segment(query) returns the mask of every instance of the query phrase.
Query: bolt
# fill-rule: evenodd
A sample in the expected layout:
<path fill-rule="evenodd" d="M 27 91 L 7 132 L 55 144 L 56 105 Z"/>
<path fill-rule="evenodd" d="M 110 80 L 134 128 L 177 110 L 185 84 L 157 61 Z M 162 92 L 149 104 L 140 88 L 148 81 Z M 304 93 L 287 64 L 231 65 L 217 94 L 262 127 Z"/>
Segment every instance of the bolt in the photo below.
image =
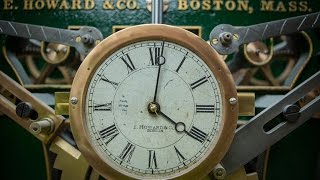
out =
<path fill-rule="evenodd" d="M 213 170 L 213 174 L 215 178 L 215 179 L 220 180 L 225 178 L 226 174 L 226 170 L 224 169 L 225 168 L 220 165 L 222 164 L 218 164 Z"/>
<path fill-rule="evenodd" d="M 47 134 L 51 133 L 54 129 L 54 124 L 52 119 L 48 118 L 44 118 L 39 121 L 34 122 L 30 124 L 29 129 L 33 134 L 38 134 L 42 133 Z"/>
<path fill-rule="evenodd" d="M 224 32 L 220 34 L 219 37 L 222 44 L 222 45 L 227 46 L 228 46 L 232 43 L 232 39 L 233 35 L 231 33 L 227 32 Z"/>
<path fill-rule="evenodd" d="M 78 100 L 76 97 L 71 97 L 70 102 L 72 102 L 70 103 L 74 105 L 77 104 Z"/>
<path fill-rule="evenodd" d="M 38 115 L 38 113 L 34 110 L 32 105 L 30 103 L 26 102 L 21 102 L 17 104 L 16 109 L 16 115 L 17 115 L 22 118 L 30 118 L 34 120 L 35 119 L 37 119 Z"/>
<path fill-rule="evenodd" d="M 211 44 L 216 45 L 218 44 L 218 40 L 219 39 L 215 38 L 213 40 L 212 38 Z"/>
<path fill-rule="evenodd" d="M 92 36 L 88 34 L 84 34 L 86 35 L 83 35 L 81 41 L 83 41 L 81 42 L 85 44 L 92 45 L 94 42 L 94 40 Z"/>
<path fill-rule="evenodd" d="M 296 105 L 287 105 L 283 110 L 283 115 L 285 119 L 289 122 L 296 122 L 299 118 L 301 114 L 300 111 L 300 107 Z"/>
<path fill-rule="evenodd" d="M 229 101 L 231 105 L 235 105 L 237 103 L 237 99 L 233 97 L 229 99 Z"/>

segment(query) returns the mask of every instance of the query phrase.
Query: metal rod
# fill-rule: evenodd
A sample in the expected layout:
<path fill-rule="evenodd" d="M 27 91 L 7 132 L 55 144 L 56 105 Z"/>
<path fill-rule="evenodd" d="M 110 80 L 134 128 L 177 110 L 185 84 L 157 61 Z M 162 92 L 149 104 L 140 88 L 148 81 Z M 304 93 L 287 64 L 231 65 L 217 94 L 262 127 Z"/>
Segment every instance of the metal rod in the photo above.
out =
<path fill-rule="evenodd" d="M 163 16 L 162 18 L 163 12 L 163 0 L 152 0 L 152 23 L 155 24 L 162 24 Z"/>

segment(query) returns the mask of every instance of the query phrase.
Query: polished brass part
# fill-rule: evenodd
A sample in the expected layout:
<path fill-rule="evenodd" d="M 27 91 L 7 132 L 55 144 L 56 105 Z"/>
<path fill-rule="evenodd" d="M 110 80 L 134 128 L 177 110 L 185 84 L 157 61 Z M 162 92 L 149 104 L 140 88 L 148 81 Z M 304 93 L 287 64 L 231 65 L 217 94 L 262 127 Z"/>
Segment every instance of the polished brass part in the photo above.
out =
<path fill-rule="evenodd" d="M 36 79 L 36 83 L 45 83 L 43 84 L 24 84 L 19 74 L 15 68 L 12 64 L 7 54 L 7 51 L 5 46 L 2 48 L 3 54 L 6 60 L 9 64 L 13 70 L 20 84 L 29 89 L 53 88 L 60 89 L 70 89 L 71 85 L 61 85 L 64 84 L 71 84 L 75 73 L 75 69 L 71 69 L 72 67 L 67 66 L 63 65 L 55 66 L 55 64 L 59 64 L 66 60 L 70 53 L 70 47 L 63 45 L 59 44 L 47 43 L 42 42 L 41 45 L 41 51 L 40 51 L 44 58 L 46 62 L 53 66 L 46 66 L 42 69 L 39 69 L 36 65 L 35 61 L 34 56 L 30 55 L 22 55 L 21 58 L 25 58 L 26 65 L 30 73 L 30 79 Z M 50 71 L 52 72 L 53 68 L 56 68 L 61 74 L 63 78 L 57 79 L 51 78 L 47 76 L 50 75 Z M 78 30 L 83 26 L 68 26 L 68 29 L 73 30 Z M 59 51 L 46 52 L 46 47 L 51 47 L 48 49 L 55 49 Z M 65 53 L 65 47 L 67 48 Z M 52 84 L 58 84 L 56 85 L 50 85 Z M 99 43 L 100 41 L 94 42 Z M 43 44 L 48 44 L 47 46 Z M 58 52 L 60 53 L 55 53 Z"/>
<path fill-rule="evenodd" d="M 239 116 L 254 116 L 255 114 L 255 94 L 253 93 L 238 93 L 237 96 L 238 96 L 239 106 Z"/>
<path fill-rule="evenodd" d="M 69 115 L 69 99 L 70 93 L 68 92 L 55 92 L 55 114 L 60 115 Z"/>
<path fill-rule="evenodd" d="M 57 137 L 53 142 L 51 146 L 50 147 L 50 151 L 54 152 L 57 156 L 53 166 L 55 168 L 62 171 L 61 178 L 60 180 L 85 180 L 89 167 L 89 165 L 79 150 L 78 150 L 72 146 L 60 137 Z"/>
<path fill-rule="evenodd" d="M 127 172 L 117 166 L 113 165 L 112 162 L 106 162 L 97 154 L 92 145 L 88 130 L 86 117 L 85 106 L 88 88 L 92 76 L 103 61 L 116 51 L 130 44 L 142 41 L 159 40 L 173 42 L 188 49 L 199 56 L 207 65 L 217 79 L 222 99 L 222 114 L 220 128 L 215 144 L 211 144 L 207 153 L 196 163 L 176 174 L 173 174 L 165 178 L 172 179 L 178 178 L 183 179 L 200 178 L 205 176 L 221 161 L 232 141 L 237 124 L 239 103 L 232 105 L 227 101 L 232 97 L 237 97 L 235 85 L 230 72 L 224 61 L 220 59 L 216 51 L 213 50 L 211 46 L 192 33 L 177 27 L 161 24 L 149 24 L 136 26 L 122 30 L 113 35 L 109 36 L 107 40 L 102 41 L 99 45 L 95 47 L 83 62 L 78 70 L 72 85 L 70 97 L 78 97 L 78 103 L 74 105 L 70 104 L 70 119 L 73 134 L 79 148 L 90 164 L 96 170 L 107 179 L 116 179 L 141 178 L 141 177 Z"/>
<path fill-rule="evenodd" d="M 186 30 L 187 30 L 195 34 L 200 37 L 202 37 L 202 26 L 175 26 Z M 126 28 L 131 27 L 133 26 L 127 25 L 114 25 L 116 26 L 112 26 L 112 33 L 114 33 Z"/>
<path fill-rule="evenodd" d="M 52 120 L 48 118 L 43 118 L 45 119 L 38 120 L 40 121 L 32 122 L 29 127 L 29 131 L 36 135 L 42 133 L 46 134 L 50 134 L 54 129 L 54 124 Z"/>
<path fill-rule="evenodd" d="M 310 92 L 304 97 L 299 101 L 300 106 L 302 107 L 307 104 L 315 98 L 320 95 L 320 86 L 317 86 L 315 89 Z M 320 119 L 320 108 L 319 108 L 317 113 L 316 113 L 311 117 L 318 119 Z"/>
<path fill-rule="evenodd" d="M 153 103 L 150 103 L 149 106 L 149 108 L 151 112 L 156 113 L 158 110 L 157 105 Z"/>
<path fill-rule="evenodd" d="M 14 95 L 18 99 L 25 102 L 29 102 L 33 107 L 38 114 L 38 118 L 34 121 L 38 121 L 44 118 L 51 118 L 54 124 L 54 129 L 52 133 L 48 135 L 48 134 L 41 133 L 34 136 L 44 143 L 51 142 L 56 135 L 56 133 L 59 129 L 59 128 L 62 123 L 64 118 L 60 116 L 55 115 L 53 109 L 35 97 L 28 91 L 1 71 L 0 72 L 0 80 L 2 87 Z M 0 110 L 9 117 L 22 127 L 30 132 L 29 128 L 30 124 L 35 122 L 29 119 L 23 118 L 16 115 L 16 105 L 9 100 L 4 97 L 5 96 L 0 95 Z"/>
<path fill-rule="evenodd" d="M 244 78 L 249 78 L 255 74 L 258 70 L 260 67 L 262 72 L 265 76 L 266 80 L 259 80 L 255 78 L 251 78 L 252 84 L 256 84 L 254 85 L 238 85 L 237 88 L 238 91 L 273 91 L 288 91 L 292 89 L 297 81 L 297 80 L 302 72 L 306 65 L 309 61 L 312 55 L 313 50 L 313 46 L 312 41 L 310 37 L 307 33 L 303 31 L 299 33 L 305 38 L 306 42 L 309 46 L 308 51 L 303 54 L 302 54 L 300 58 L 305 58 L 304 62 L 300 65 L 300 69 L 297 72 L 292 79 L 292 80 L 289 85 L 281 85 L 281 82 L 285 81 L 293 68 L 294 68 L 296 60 L 291 57 L 288 58 L 288 63 L 286 67 L 279 77 L 275 78 L 272 73 L 270 66 L 269 66 L 271 62 L 268 63 L 262 66 L 252 68 L 248 69 L 241 69 L 245 71 L 239 72 L 240 74 L 233 73 L 234 77 L 244 76 Z M 246 51 L 243 52 L 246 54 Z M 273 55 L 272 59 L 275 56 Z M 245 57 L 249 59 L 251 58 Z"/>
<path fill-rule="evenodd" d="M 218 44 L 218 40 L 219 39 L 215 38 L 213 39 L 212 39 L 211 43 L 214 45 Z"/>
<path fill-rule="evenodd" d="M 218 164 L 214 167 L 213 172 L 212 172 L 215 179 L 220 180 L 224 179 L 226 175 L 226 171 L 220 163 Z"/>
<path fill-rule="evenodd" d="M 72 73 L 68 72 L 71 70 L 67 68 L 69 67 L 63 66 L 59 66 L 52 64 L 47 63 L 43 68 L 41 71 L 36 65 L 32 55 L 27 55 L 25 58 L 25 60 L 26 64 L 29 69 L 31 76 L 36 79 L 34 83 L 38 83 L 38 84 L 26 85 L 24 86 L 27 87 L 44 87 L 44 88 L 48 86 L 58 86 L 60 87 L 60 84 L 66 84 L 71 84 L 73 77 Z M 63 78 L 59 79 L 55 79 L 48 77 L 51 73 L 53 69 L 53 68 L 57 68 L 60 72 L 62 74 Z M 51 84 L 59 84 L 59 85 L 49 85 Z M 39 84 L 39 83 L 46 83 L 44 84 Z"/>
<path fill-rule="evenodd" d="M 32 84 L 27 84 L 29 85 L 24 85 L 25 88 L 29 90 L 36 90 L 43 89 L 41 90 L 46 89 L 50 90 L 55 89 L 60 91 L 63 90 L 69 90 L 71 89 L 71 85 L 65 85 L 61 84 L 63 85 L 55 84 L 42 84 L 44 85 L 36 84 L 38 85 Z"/>
<path fill-rule="evenodd" d="M 241 167 L 241 168 L 233 173 L 229 174 L 225 177 L 225 180 L 259 180 L 258 175 L 256 172 L 247 174 L 244 167 Z"/>
<path fill-rule="evenodd" d="M 233 39 L 237 41 L 238 39 L 239 41 L 239 35 L 237 34 L 233 34 Z"/>
<path fill-rule="evenodd" d="M 1 84 L 0 86 L 0 95 L 1 95 L 8 100 L 14 104 L 15 104 L 17 99 L 15 99 L 17 98 L 13 96 L 15 95 L 13 95 L 8 91 L 6 89 L 2 88 Z M 0 116 L 3 115 L 3 114 L 0 110 Z"/>
<path fill-rule="evenodd" d="M 245 59 L 251 64 L 255 66 L 262 66 L 267 64 L 271 61 L 273 54 L 273 38 L 271 38 L 270 41 L 270 46 L 269 50 L 267 46 L 264 42 L 258 41 L 249 43 L 244 45 L 244 54 L 246 58 Z"/>
<path fill-rule="evenodd" d="M 45 42 L 41 42 L 41 54 L 44 60 L 49 63 L 52 64 L 59 64 L 65 61 L 69 55 L 70 53 L 70 47 L 62 44 L 49 43 Z"/>
<path fill-rule="evenodd" d="M 169 0 L 163 0 L 163 12 L 166 12 L 169 7 Z M 152 1 L 154 0 L 146 0 L 147 4 L 147 8 L 149 12 L 152 12 Z"/>
<path fill-rule="evenodd" d="M 47 144 L 42 143 L 42 148 L 45 164 L 46 168 L 47 180 L 52 180 L 51 165 L 50 159 L 49 156 L 49 151 L 46 145 Z"/>

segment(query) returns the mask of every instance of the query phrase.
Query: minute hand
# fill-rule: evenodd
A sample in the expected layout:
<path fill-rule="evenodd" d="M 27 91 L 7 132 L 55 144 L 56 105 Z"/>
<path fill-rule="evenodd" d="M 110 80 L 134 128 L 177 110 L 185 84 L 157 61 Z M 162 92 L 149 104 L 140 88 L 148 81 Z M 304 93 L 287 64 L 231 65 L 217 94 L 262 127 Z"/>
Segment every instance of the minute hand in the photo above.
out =
<path fill-rule="evenodd" d="M 97 40 L 101 41 L 103 37 L 100 31 L 96 28 L 87 26 L 83 27 L 76 31 L 74 30 L 69 30 L 49 27 L 29 24 L 20 23 L 8 21 L 0 20 L 0 34 L 3 34 L 20 37 L 55 43 L 63 44 L 74 47 L 78 50 L 80 54 L 87 55 L 97 43 Z"/>
<path fill-rule="evenodd" d="M 212 46 L 218 53 L 223 54 L 230 54 L 238 50 L 238 47 L 242 44 L 252 42 L 286 34 L 302 31 L 307 29 L 312 28 L 320 27 L 320 12 L 294 17 L 258 24 L 249 26 L 241 27 L 235 27 L 231 25 L 227 24 L 222 24 L 217 26 L 211 31 L 210 36 L 210 41 Z"/>

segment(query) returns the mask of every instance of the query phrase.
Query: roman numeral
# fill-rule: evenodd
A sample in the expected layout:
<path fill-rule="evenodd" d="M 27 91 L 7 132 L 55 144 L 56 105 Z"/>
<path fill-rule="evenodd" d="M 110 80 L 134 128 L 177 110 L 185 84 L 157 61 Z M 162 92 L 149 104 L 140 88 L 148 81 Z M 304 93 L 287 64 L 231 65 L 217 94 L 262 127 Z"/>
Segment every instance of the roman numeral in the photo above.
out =
<path fill-rule="evenodd" d="M 132 61 L 129 55 L 127 54 L 123 55 L 125 56 L 120 57 L 123 61 L 129 70 L 132 71 L 136 69 L 133 63 L 132 62 Z"/>
<path fill-rule="evenodd" d="M 151 65 L 158 65 L 159 56 L 160 58 L 161 54 L 160 55 L 161 48 L 159 47 L 152 47 L 150 48 L 149 49 L 150 57 Z"/>
<path fill-rule="evenodd" d="M 150 57 L 151 65 L 163 65 L 165 62 L 165 58 L 163 56 L 164 44 L 164 40 L 161 45 L 161 49 L 160 47 L 150 47 L 149 49 Z"/>
<path fill-rule="evenodd" d="M 116 89 L 118 85 L 118 83 L 112 81 L 107 78 L 103 75 L 101 78 L 101 80 L 102 80 L 109 83 Z"/>
<path fill-rule="evenodd" d="M 115 124 L 112 125 L 104 129 L 99 132 L 100 136 L 101 139 L 106 140 L 105 144 L 107 145 L 110 141 L 112 141 L 119 133 L 118 129 L 116 128 Z"/>
<path fill-rule="evenodd" d="M 94 105 L 94 111 L 111 111 L 112 101 L 111 103 L 99 104 Z"/>
<path fill-rule="evenodd" d="M 123 159 L 121 160 L 128 162 L 126 163 L 130 163 L 131 158 L 133 153 L 135 149 L 135 146 L 128 142 L 127 144 L 119 156 L 119 158 Z"/>
<path fill-rule="evenodd" d="M 214 113 L 215 111 L 215 106 L 213 105 L 196 105 L 196 112 L 199 113 Z"/>
<path fill-rule="evenodd" d="M 174 146 L 174 148 L 178 157 L 180 163 L 186 160 L 186 158 L 179 152 L 181 151 L 177 151 L 179 150 Z"/>
<path fill-rule="evenodd" d="M 207 134 L 197 128 L 193 126 L 192 127 L 190 131 L 190 132 L 187 133 L 188 135 L 202 143 L 204 142 L 207 137 Z"/>
<path fill-rule="evenodd" d="M 191 84 L 190 85 L 192 89 L 194 89 L 208 81 L 207 77 L 204 77 Z"/>
<path fill-rule="evenodd" d="M 148 165 L 148 169 L 158 169 L 157 164 L 156 158 L 156 154 L 154 150 L 148 150 L 149 152 L 149 158 Z"/>
<path fill-rule="evenodd" d="M 186 59 L 186 57 L 188 53 L 183 57 L 183 58 L 178 67 L 176 70 L 177 74 L 180 69 L 182 65 Z"/>

